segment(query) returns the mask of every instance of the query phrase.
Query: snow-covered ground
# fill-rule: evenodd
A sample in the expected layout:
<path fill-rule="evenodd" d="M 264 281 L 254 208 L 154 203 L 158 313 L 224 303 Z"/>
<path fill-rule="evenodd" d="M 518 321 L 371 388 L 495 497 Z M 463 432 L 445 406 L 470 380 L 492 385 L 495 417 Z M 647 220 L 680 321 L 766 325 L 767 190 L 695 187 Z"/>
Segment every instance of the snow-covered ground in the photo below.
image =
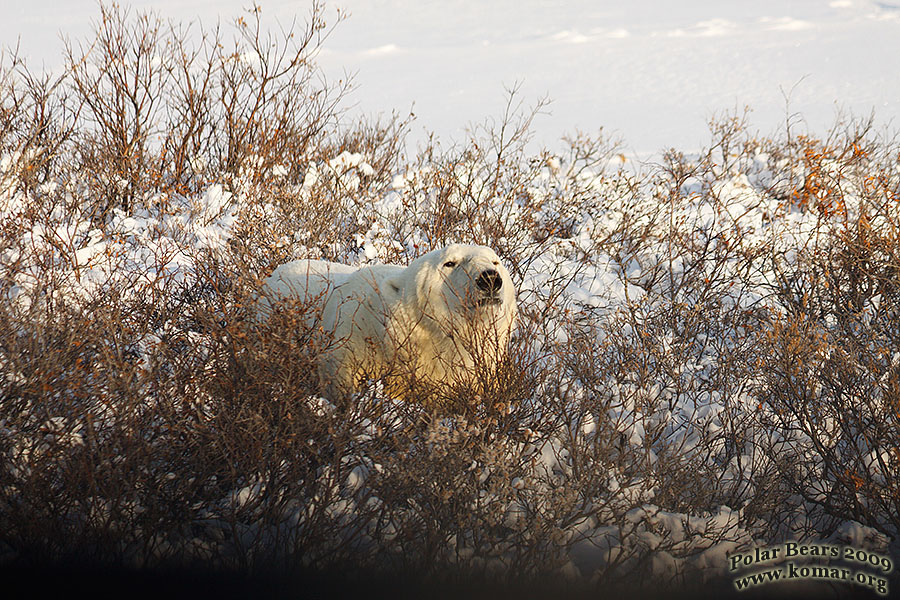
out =
<path fill-rule="evenodd" d="M 776 130 L 789 113 L 800 113 L 814 132 L 831 126 L 839 109 L 866 116 L 874 110 L 879 123 L 889 123 L 900 111 L 900 2 L 889 0 L 768 0 L 723 2 L 648 0 L 623 1 L 471 0 L 335 0 L 326 6 L 351 13 L 326 43 L 319 62 L 333 80 L 354 73 L 357 89 L 352 97 L 353 111 L 370 115 L 411 110 L 418 116 L 411 141 L 422 140 L 424 130 L 434 131 L 443 139 L 462 139 L 467 124 L 500 115 L 505 102 L 504 88 L 522 83 L 521 98 L 528 104 L 547 94 L 554 101 L 535 127 L 539 142 L 552 145 L 565 133 L 603 131 L 621 136 L 628 150 L 642 155 L 671 147 L 693 151 L 708 142 L 706 123 L 713 114 L 750 106 L 752 124 L 765 135 Z M 29 2 L 4 1 L 0 40 L 9 47 L 20 37 L 20 51 L 35 63 L 55 67 L 61 58 L 59 33 L 84 40 L 98 14 L 94 0 L 33 0 Z M 135 0 L 120 3 L 141 10 L 151 8 L 164 17 L 183 21 L 198 17 L 205 25 L 235 17 L 250 0 Z M 265 17 L 286 24 L 306 14 L 307 3 L 293 0 L 261 0 Z"/>

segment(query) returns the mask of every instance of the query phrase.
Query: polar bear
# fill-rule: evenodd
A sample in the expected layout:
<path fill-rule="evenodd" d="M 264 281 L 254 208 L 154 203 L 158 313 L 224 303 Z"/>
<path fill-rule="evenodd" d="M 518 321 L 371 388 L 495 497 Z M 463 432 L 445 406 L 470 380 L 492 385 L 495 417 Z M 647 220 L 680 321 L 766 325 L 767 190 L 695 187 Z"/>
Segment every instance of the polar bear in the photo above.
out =
<path fill-rule="evenodd" d="M 493 250 L 484 246 L 454 244 L 422 255 L 407 266 L 385 265 L 356 268 L 336 263 L 313 260 L 298 260 L 279 266 L 264 283 L 264 305 L 270 310 L 279 299 L 295 298 L 316 303 L 320 309 L 321 324 L 333 341 L 319 357 L 319 376 L 325 395 L 336 399 L 357 391 L 367 379 L 383 379 L 389 395 L 407 400 L 410 384 L 415 382 L 417 390 L 438 390 L 443 385 L 478 385 L 478 378 L 493 372 L 505 355 L 517 314 L 515 290 L 508 271 Z"/>

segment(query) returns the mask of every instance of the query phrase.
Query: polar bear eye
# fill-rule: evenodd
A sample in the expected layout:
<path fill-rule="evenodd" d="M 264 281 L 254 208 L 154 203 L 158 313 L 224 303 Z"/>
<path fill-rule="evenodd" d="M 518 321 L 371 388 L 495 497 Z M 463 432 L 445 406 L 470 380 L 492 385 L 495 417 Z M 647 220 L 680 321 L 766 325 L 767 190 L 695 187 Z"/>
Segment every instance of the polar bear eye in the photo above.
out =
<path fill-rule="evenodd" d="M 446 261 L 443 266 L 447 268 L 451 268 L 455 267 L 457 263 L 454 261 Z"/>
<path fill-rule="evenodd" d="M 500 264 L 499 261 L 493 261 L 493 265 L 496 266 L 498 266 Z"/>

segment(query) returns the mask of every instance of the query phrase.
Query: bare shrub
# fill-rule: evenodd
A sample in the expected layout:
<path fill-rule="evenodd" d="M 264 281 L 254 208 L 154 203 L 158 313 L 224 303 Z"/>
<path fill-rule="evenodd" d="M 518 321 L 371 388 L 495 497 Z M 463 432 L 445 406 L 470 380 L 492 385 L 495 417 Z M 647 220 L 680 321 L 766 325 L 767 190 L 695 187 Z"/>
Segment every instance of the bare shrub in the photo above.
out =
<path fill-rule="evenodd" d="M 813 197 L 820 215 L 814 240 L 789 260 L 775 256 L 780 311 L 774 313 L 767 341 L 766 391 L 773 410 L 768 426 L 791 433 L 791 439 L 806 441 L 806 449 L 802 455 L 793 454 L 785 476 L 795 492 L 822 510 L 824 516 L 833 520 L 854 519 L 885 531 L 896 531 L 897 491 L 885 472 L 897 467 L 896 430 L 896 324 L 897 268 L 897 157 L 881 152 L 886 142 L 871 133 L 871 123 L 863 122 L 826 142 L 803 139 L 804 147 L 824 148 L 819 165 L 811 168 L 791 198 Z M 824 179 L 831 182 L 827 187 L 816 182 Z"/>
<path fill-rule="evenodd" d="M 313 4 L 304 28 L 289 27 L 272 36 L 262 24 L 260 8 L 255 6 L 235 21 L 235 34 L 230 40 L 218 26 L 211 30 L 175 27 L 150 12 L 132 17 L 128 9 L 102 5 L 95 39 L 88 45 L 66 43 L 67 74 L 61 84 L 67 89 L 66 104 L 77 118 L 76 153 L 82 174 L 89 175 L 99 219 L 114 207 L 127 210 L 146 204 L 154 193 L 196 193 L 213 181 L 225 181 L 231 188 L 240 180 L 245 186 L 276 177 L 303 180 L 299 168 L 314 151 L 334 124 L 337 104 L 349 84 L 343 81 L 334 87 L 324 80 L 311 58 L 329 31 L 322 6 Z"/>

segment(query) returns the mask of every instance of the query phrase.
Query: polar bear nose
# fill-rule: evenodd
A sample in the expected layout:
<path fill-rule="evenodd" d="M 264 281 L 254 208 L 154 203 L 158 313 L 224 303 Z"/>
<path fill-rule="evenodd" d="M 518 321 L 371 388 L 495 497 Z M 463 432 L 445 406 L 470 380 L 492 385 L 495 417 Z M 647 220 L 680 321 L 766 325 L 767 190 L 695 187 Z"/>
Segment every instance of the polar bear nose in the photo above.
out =
<path fill-rule="evenodd" d="M 484 292 L 491 293 L 498 291 L 502 286 L 502 278 L 499 272 L 493 269 L 489 269 L 484 271 L 476 278 L 475 282 L 478 288 Z"/>

